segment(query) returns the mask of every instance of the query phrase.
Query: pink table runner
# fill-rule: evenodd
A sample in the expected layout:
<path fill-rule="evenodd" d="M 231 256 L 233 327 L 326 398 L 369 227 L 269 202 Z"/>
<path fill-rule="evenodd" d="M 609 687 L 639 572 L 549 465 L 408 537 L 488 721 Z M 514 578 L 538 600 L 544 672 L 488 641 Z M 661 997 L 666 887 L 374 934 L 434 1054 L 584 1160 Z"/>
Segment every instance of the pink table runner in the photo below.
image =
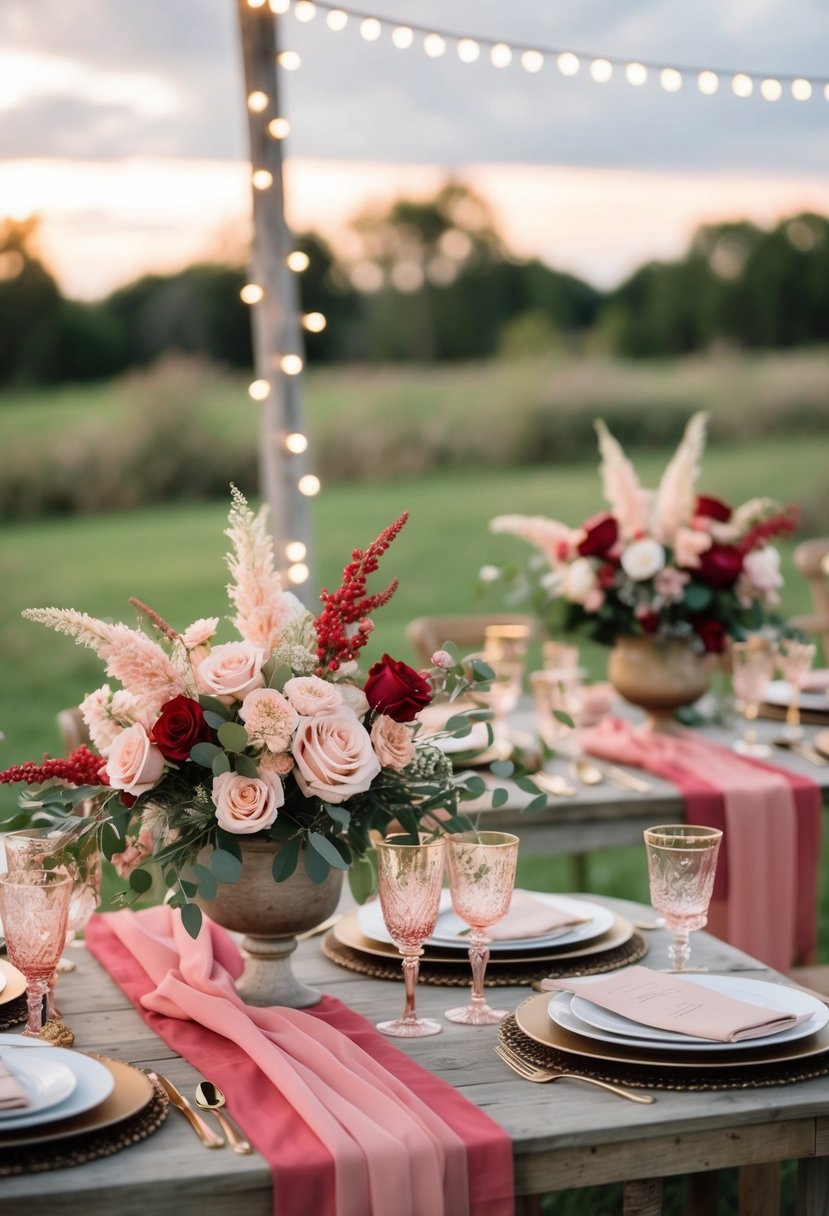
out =
<path fill-rule="evenodd" d="M 678 785 L 685 802 L 685 821 L 724 830 L 708 926 L 711 932 L 780 971 L 788 972 L 794 962 L 811 960 L 816 944 L 817 895 L 821 822 L 821 792 L 816 783 L 739 755 L 686 731 L 671 733 L 656 732 L 611 719 L 579 734 L 584 751 L 614 762 L 638 766 Z"/>
<path fill-rule="evenodd" d="M 427 1072 L 380 1035 L 370 1023 L 328 995 L 314 1010 L 246 1007 L 236 995 L 232 980 L 243 969 L 239 950 L 226 932 L 206 921 L 198 940 L 189 939 L 177 914 L 166 906 L 135 913 L 125 911 L 93 918 L 86 930 L 86 943 L 158 1035 L 225 1092 L 228 1110 L 272 1167 L 275 1213 L 287 1216 L 513 1216 L 512 1141 L 491 1119 L 444 1082 Z"/>

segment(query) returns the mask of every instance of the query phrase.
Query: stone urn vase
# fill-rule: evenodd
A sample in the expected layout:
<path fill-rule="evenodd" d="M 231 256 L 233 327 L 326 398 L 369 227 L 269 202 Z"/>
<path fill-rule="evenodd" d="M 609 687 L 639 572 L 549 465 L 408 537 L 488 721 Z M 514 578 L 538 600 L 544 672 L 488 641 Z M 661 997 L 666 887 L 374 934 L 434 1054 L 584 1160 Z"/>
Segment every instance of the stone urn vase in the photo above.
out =
<path fill-rule="evenodd" d="M 650 637 L 623 636 L 618 638 L 608 661 L 608 678 L 618 693 L 627 701 L 645 711 L 652 726 L 657 729 L 668 729 L 673 722 L 676 709 L 695 703 L 708 689 L 711 677 L 711 664 L 708 656 L 699 654 L 688 640 L 678 639 L 658 641 Z"/>
<path fill-rule="evenodd" d="M 237 883 L 219 885 L 216 897 L 210 900 L 198 899 L 198 903 L 208 917 L 226 929 L 243 933 L 242 949 L 245 960 L 244 972 L 236 984 L 238 993 L 247 1004 L 258 1006 L 282 1005 L 296 1009 L 318 1004 L 324 994 L 298 980 L 291 968 L 291 956 L 297 945 L 296 935 L 314 927 L 333 913 L 339 901 L 343 883 L 343 871 L 332 868 L 324 882 L 316 884 L 309 878 L 301 864 L 287 880 L 277 882 L 272 875 L 273 860 L 284 845 L 267 839 L 240 838 L 243 873 Z"/>

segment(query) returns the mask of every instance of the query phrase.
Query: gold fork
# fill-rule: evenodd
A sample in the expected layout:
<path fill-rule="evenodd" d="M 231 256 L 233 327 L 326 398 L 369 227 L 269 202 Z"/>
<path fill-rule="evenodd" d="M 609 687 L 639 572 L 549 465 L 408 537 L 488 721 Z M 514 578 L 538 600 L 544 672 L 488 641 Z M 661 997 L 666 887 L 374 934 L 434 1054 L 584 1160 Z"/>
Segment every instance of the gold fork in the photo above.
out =
<path fill-rule="evenodd" d="M 563 1071 L 548 1069 L 528 1063 L 516 1054 L 507 1044 L 498 1042 L 495 1046 L 495 1050 L 501 1060 L 522 1078 L 534 1082 L 541 1083 L 564 1079 L 568 1079 L 585 1082 L 611 1092 L 626 1099 L 643 1104 L 652 1104 L 655 1100 L 652 1094 L 641 1094 L 597 1079 Z"/>

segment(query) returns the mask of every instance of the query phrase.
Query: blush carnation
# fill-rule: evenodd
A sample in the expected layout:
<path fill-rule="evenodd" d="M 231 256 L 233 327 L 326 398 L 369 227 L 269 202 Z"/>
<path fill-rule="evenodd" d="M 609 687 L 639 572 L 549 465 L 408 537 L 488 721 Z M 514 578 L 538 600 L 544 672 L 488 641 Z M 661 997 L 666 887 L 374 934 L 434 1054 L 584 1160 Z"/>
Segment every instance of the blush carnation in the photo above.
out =
<path fill-rule="evenodd" d="M 312 717 L 333 713 L 343 704 L 343 695 L 339 687 L 315 675 L 304 677 L 298 677 L 288 680 L 284 686 L 284 694 L 298 714 L 303 717 Z"/>
<path fill-rule="evenodd" d="M 255 747 L 266 747 L 271 753 L 278 753 L 286 750 L 298 721 L 297 712 L 284 696 L 273 689 L 256 689 L 246 696 L 239 710 L 239 717 L 245 723 L 249 740 Z"/>

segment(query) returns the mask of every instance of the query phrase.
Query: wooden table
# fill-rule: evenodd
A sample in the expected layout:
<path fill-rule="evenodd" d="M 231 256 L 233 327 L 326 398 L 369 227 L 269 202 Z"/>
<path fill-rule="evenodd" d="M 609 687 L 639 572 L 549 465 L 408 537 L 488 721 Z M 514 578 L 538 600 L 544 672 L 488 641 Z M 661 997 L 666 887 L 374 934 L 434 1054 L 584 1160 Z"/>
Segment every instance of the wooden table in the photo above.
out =
<path fill-rule="evenodd" d="M 798 1211 L 802 1216 L 825 1216 L 829 1209 L 829 1077 L 781 1087 L 713 1093 L 659 1093 L 652 1107 L 635 1104 L 572 1081 L 536 1086 L 513 1075 L 492 1052 L 498 1030 L 445 1024 L 440 1036 L 414 1041 L 398 1040 L 398 1046 L 480 1106 L 508 1133 L 514 1144 L 516 1192 L 520 1214 L 537 1211 L 535 1197 L 551 1191 L 616 1182 L 625 1183 L 625 1213 L 655 1216 L 661 1209 L 661 1178 L 686 1173 L 698 1176 L 696 1212 L 716 1210 L 703 1196 L 709 1183 L 702 1172 L 744 1165 L 743 1213 L 764 1216 L 777 1211 L 769 1175 L 781 1159 L 799 1160 Z M 27 1216 L 45 1210 L 52 1216 L 228 1216 L 270 1216 L 271 1188 L 269 1170 L 260 1156 L 240 1157 L 227 1150 L 205 1151 L 179 1113 L 172 1109 L 165 1125 L 145 1141 L 111 1157 L 70 1169 L 0 1180 L 0 1211 L 5 1216 Z M 77 1035 L 77 1046 L 162 1070 L 191 1095 L 198 1074 L 149 1030 L 121 992 L 83 948 L 77 952 L 78 970 L 60 978 L 60 1006 Z M 294 964 L 300 977 L 324 988 L 373 1021 L 400 1013 L 403 985 L 364 977 L 337 967 L 322 956 L 317 938 L 301 943 Z M 717 971 L 752 963 L 744 955 L 701 932 L 693 937 L 695 957 Z M 421 985 L 417 999 L 422 1013 L 440 1017 L 457 990 Z M 648 965 L 665 966 L 667 938 L 662 930 L 650 934 Z M 529 988 L 496 989 L 497 1001 L 513 1008 L 530 994 Z M 607 900 L 608 905 L 630 917 L 649 915 L 649 910 L 625 901 Z M 773 974 L 760 966 L 749 974 L 762 978 Z"/>

